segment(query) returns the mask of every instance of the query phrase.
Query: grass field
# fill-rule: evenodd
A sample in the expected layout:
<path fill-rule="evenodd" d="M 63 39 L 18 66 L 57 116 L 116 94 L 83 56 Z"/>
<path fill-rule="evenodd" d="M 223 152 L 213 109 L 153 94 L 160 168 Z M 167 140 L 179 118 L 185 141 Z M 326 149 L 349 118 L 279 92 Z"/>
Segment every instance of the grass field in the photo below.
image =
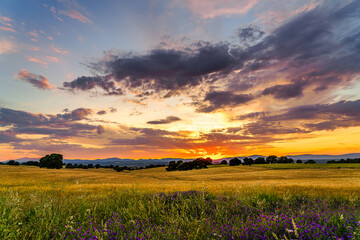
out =
<path fill-rule="evenodd" d="M 340 226 L 346 220 L 346 229 L 325 230 L 337 236 L 357 236 L 360 232 L 359 226 L 360 192 L 360 174 L 359 165 L 335 164 L 317 164 L 313 165 L 295 164 L 276 164 L 264 166 L 212 166 L 208 169 L 168 172 L 163 168 L 158 168 L 120 172 L 109 169 L 67 169 L 55 170 L 24 166 L 0 166 L 0 239 L 46 239 L 50 238 L 87 239 L 108 239 L 117 236 L 121 239 L 146 239 L 147 235 L 150 239 L 249 239 L 260 238 L 267 239 L 296 238 L 296 234 L 309 234 L 296 227 L 309 229 L 299 222 L 314 218 L 322 228 L 317 227 L 311 234 L 320 233 L 332 225 Z M 261 222 L 254 227 L 253 233 L 245 231 L 242 227 Z M 268 219 L 276 216 L 273 222 L 280 221 L 280 226 L 272 226 Z M 303 167 L 296 169 L 288 169 L 293 165 Z M 195 190 L 183 194 L 173 192 Z M 224 225 L 237 230 L 229 230 Z"/>

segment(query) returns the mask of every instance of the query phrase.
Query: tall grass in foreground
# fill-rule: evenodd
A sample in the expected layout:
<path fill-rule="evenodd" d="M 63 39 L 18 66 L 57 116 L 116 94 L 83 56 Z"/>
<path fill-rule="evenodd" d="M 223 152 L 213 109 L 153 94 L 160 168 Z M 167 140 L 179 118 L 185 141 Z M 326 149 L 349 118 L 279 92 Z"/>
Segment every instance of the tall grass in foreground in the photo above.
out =
<path fill-rule="evenodd" d="M 320 197 L 301 194 L 257 191 L 247 192 L 238 191 L 230 194 L 210 193 L 204 190 L 168 193 L 147 193 L 134 189 L 125 190 L 115 189 L 104 194 L 97 194 L 92 191 L 65 191 L 61 189 L 52 190 L 18 191 L 7 190 L 0 192 L 0 239 L 143 239 L 311 239 L 315 237 L 319 239 L 360 239 L 360 199 L 358 195 Z"/>

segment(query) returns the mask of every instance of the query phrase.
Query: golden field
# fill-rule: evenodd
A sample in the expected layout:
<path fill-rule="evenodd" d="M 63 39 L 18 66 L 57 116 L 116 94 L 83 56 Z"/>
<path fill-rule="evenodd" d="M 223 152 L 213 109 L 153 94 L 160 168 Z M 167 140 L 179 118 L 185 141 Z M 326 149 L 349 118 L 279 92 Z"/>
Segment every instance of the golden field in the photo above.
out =
<path fill-rule="evenodd" d="M 320 195 L 337 194 L 346 195 L 360 192 L 360 164 L 316 164 L 312 166 L 302 164 L 303 168 L 293 169 L 288 169 L 296 164 L 275 164 L 271 166 L 212 166 L 208 169 L 167 172 L 164 167 L 131 171 L 117 172 L 111 169 L 64 169 L 56 170 L 25 166 L 0 166 L 0 190 L 4 191 L 9 190 L 17 191 L 48 190 L 75 191 L 93 191 L 98 194 L 102 193 L 106 194 L 107 190 L 135 189 L 147 192 L 167 192 L 205 189 L 213 193 L 251 191 L 255 190 L 274 191 L 279 193 L 292 192 Z"/>

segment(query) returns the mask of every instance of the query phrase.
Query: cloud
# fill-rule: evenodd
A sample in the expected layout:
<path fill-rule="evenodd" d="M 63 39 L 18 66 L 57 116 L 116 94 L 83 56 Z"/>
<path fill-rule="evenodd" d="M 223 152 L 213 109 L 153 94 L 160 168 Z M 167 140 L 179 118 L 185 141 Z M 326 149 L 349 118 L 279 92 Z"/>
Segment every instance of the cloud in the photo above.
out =
<path fill-rule="evenodd" d="M 14 137 L 18 134 L 35 134 L 48 135 L 53 138 L 60 139 L 78 136 L 85 136 L 89 137 L 95 133 L 99 134 L 103 134 L 106 129 L 102 126 L 93 125 L 79 122 L 80 121 L 88 120 L 89 115 L 93 114 L 93 110 L 86 108 L 81 108 L 75 109 L 70 112 L 55 115 L 47 114 L 36 114 L 23 111 L 9 109 L 7 108 L 0 108 L 0 127 L 10 127 Z"/>
<path fill-rule="evenodd" d="M 58 12 L 59 14 L 67 16 L 71 18 L 79 21 L 85 23 L 92 23 L 92 21 L 76 10 L 73 9 L 63 10 L 60 9 Z"/>
<path fill-rule="evenodd" d="M 13 43 L 7 40 L 3 40 L 5 39 L 1 40 L 0 41 L 0 55 L 1 55 L 12 52 L 16 52 L 16 49 Z"/>
<path fill-rule="evenodd" d="M 99 134 L 103 134 L 105 131 L 105 127 L 101 125 L 98 125 L 97 128 L 97 133 Z"/>
<path fill-rule="evenodd" d="M 14 29 L 10 27 L 0 26 L 0 30 L 7 31 L 15 33 L 17 31 L 15 30 Z"/>
<path fill-rule="evenodd" d="M 289 84 L 277 85 L 270 87 L 264 89 L 262 93 L 264 95 L 272 95 L 276 98 L 281 99 L 287 99 L 292 98 L 299 97 L 303 96 L 303 91 L 304 87 L 306 84 L 306 82 L 302 82 L 300 81 L 293 83 Z"/>
<path fill-rule="evenodd" d="M 235 119 L 238 120 L 250 120 L 257 119 L 263 117 L 268 113 L 265 112 L 254 112 L 250 113 L 237 116 Z"/>
<path fill-rule="evenodd" d="M 161 98 L 169 98 L 174 96 L 185 95 L 193 98 L 193 104 L 199 112 L 210 112 L 227 108 L 232 108 L 264 96 L 270 96 L 279 102 L 295 98 L 304 99 L 314 92 L 320 97 L 322 93 L 328 95 L 332 92 L 355 83 L 360 75 L 359 63 L 360 59 L 360 25 L 356 17 L 360 12 L 360 1 L 352 1 L 348 4 L 336 4 L 328 2 L 321 5 L 307 8 L 271 32 L 265 35 L 263 31 L 254 26 L 239 29 L 237 33 L 240 43 L 230 43 L 225 41 L 216 43 L 206 42 L 194 42 L 183 47 L 160 49 L 156 48 L 141 54 L 128 53 L 116 54 L 106 54 L 103 59 L 87 64 L 91 71 L 96 73 L 96 76 L 83 76 L 63 84 L 65 89 L 72 90 L 91 91 L 97 88 L 109 95 L 121 95 L 123 91 L 138 92 L 137 98 L 143 98 L 149 95 L 155 95 Z M 231 2 L 199 1 L 197 5 L 226 4 Z M 253 1 L 245 1 L 249 4 Z"/>
<path fill-rule="evenodd" d="M 252 42 L 261 38 L 265 35 L 265 32 L 260 29 L 259 27 L 255 26 L 249 26 L 245 28 L 239 28 L 237 34 L 241 42 Z"/>
<path fill-rule="evenodd" d="M 111 107 L 110 110 L 111 113 L 113 113 L 117 112 L 117 109 L 113 107 Z"/>
<path fill-rule="evenodd" d="M 88 108 L 78 108 L 68 113 L 62 114 L 58 114 L 57 117 L 62 118 L 67 120 L 71 120 L 74 121 L 86 119 L 89 115 L 93 113 L 93 110 Z"/>
<path fill-rule="evenodd" d="M 252 135 L 282 134 L 299 133 L 309 133 L 315 131 L 330 130 L 334 130 L 338 128 L 344 128 L 356 126 L 360 126 L 360 100 L 354 101 L 340 101 L 335 103 L 327 104 L 303 105 L 290 108 L 283 110 L 283 113 L 275 114 L 252 113 L 251 115 L 245 115 L 238 117 L 238 120 L 251 118 L 255 120 L 254 122 L 244 125 L 244 133 Z"/>
<path fill-rule="evenodd" d="M 235 107 L 241 104 L 247 103 L 255 98 L 252 95 L 248 94 L 235 94 L 229 91 L 211 91 L 213 92 L 208 92 L 205 97 L 201 103 L 197 103 L 197 105 L 200 105 L 197 110 L 199 112 L 210 112 L 227 107 Z"/>
<path fill-rule="evenodd" d="M 51 46 L 53 50 L 57 53 L 65 55 L 69 53 L 68 51 L 64 50 L 61 49 L 54 46 Z"/>
<path fill-rule="evenodd" d="M 0 131 L 0 143 L 12 143 L 22 141 L 21 139 L 17 138 L 13 131 L 9 130 L 5 131 Z"/>
<path fill-rule="evenodd" d="M 105 110 L 100 110 L 102 111 L 98 111 L 97 114 L 98 115 L 104 115 L 108 112 Z"/>
<path fill-rule="evenodd" d="M 45 67 L 47 67 L 48 63 L 32 57 L 27 57 L 28 59 L 28 61 L 41 64 L 42 65 Z"/>
<path fill-rule="evenodd" d="M 202 83 L 207 75 L 212 74 L 225 75 L 236 68 L 240 65 L 238 57 L 231 53 L 230 45 L 223 43 L 216 44 L 204 43 L 199 43 L 195 49 L 186 51 L 161 49 L 153 50 L 147 54 L 138 56 L 114 56 L 109 60 L 105 60 L 92 64 L 91 68 L 102 72 L 107 77 L 81 77 L 81 82 L 86 82 L 86 88 L 82 87 L 78 78 L 69 83 L 64 83 L 68 86 L 75 86 L 71 88 L 79 88 L 83 90 L 88 90 L 98 85 L 97 82 L 111 82 L 115 81 L 130 89 L 138 89 L 146 92 L 151 89 L 157 92 L 165 92 L 167 96 L 171 96 L 174 92 L 186 89 L 189 87 L 196 86 Z"/>
<path fill-rule="evenodd" d="M 58 58 L 54 57 L 46 56 L 47 59 L 52 62 L 58 62 L 59 61 Z"/>
<path fill-rule="evenodd" d="M 178 117 L 174 116 L 169 116 L 164 119 L 155 120 L 151 121 L 148 121 L 147 124 L 151 124 L 155 125 L 162 124 L 168 124 L 174 122 L 182 120 Z"/>
<path fill-rule="evenodd" d="M 115 82 L 106 77 L 102 77 L 98 76 L 94 77 L 90 77 L 82 76 L 70 82 L 64 82 L 63 85 L 65 89 L 72 90 L 79 90 L 84 91 L 92 89 L 96 87 L 103 89 L 106 93 L 106 95 L 123 95 L 123 92 L 121 88 L 117 88 Z"/>
<path fill-rule="evenodd" d="M 41 89 L 46 90 L 50 90 L 52 87 L 46 77 L 42 75 L 36 75 L 32 73 L 30 73 L 26 70 L 22 70 L 18 72 L 17 78 L 21 80 L 29 83 L 35 87 Z"/>
<path fill-rule="evenodd" d="M 221 16 L 225 16 L 227 17 L 233 15 L 240 15 L 245 14 L 253 8 L 257 4 L 258 0 L 200 0 L 186 0 L 184 1 L 178 1 L 178 3 L 184 5 L 197 16 L 204 19 L 209 19 Z"/>

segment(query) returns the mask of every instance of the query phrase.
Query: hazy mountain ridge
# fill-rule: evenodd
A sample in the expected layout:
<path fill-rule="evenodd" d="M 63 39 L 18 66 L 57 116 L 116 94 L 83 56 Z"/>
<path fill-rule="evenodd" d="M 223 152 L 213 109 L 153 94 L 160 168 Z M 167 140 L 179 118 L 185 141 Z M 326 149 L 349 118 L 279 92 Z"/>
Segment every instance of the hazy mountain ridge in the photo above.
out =
<path fill-rule="evenodd" d="M 98 159 L 93 160 L 79 159 L 64 159 L 64 163 L 81 164 L 92 164 L 94 165 L 99 164 L 105 166 L 111 165 L 128 166 L 146 166 L 152 164 L 154 165 L 159 164 L 167 164 L 171 161 L 180 161 L 178 160 L 186 161 L 190 161 L 195 159 L 172 158 L 150 159 L 137 159 L 139 160 L 131 159 L 124 159 L 113 157 L 114 158 Z M 313 154 L 291 155 L 287 155 L 287 157 L 291 157 L 295 160 L 307 160 L 312 159 L 319 163 L 325 163 L 330 160 L 337 160 L 351 158 L 360 158 L 360 153 L 348 153 L 350 154 L 336 155 L 317 155 Z M 31 158 L 23 157 L 25 158 L 14 159 L 22 164 L 22 162 L 31 161 L 38 161 L 40 158 Z M 250 157 L 254 159 L 258 157 L 262 157 L 266 158 L 266 156 L 258 155 L 253 155 L 249 156 L 239 156 L 235 158 L 242 159 L 246 157 Z M 224 158 L 213 160 L 214 163 L 220 163 L 223 159 L 228 161 L 235 157 L 227 157 L 229 158 Z M 7 162 L 6 160 L 2 162 Z"/>

